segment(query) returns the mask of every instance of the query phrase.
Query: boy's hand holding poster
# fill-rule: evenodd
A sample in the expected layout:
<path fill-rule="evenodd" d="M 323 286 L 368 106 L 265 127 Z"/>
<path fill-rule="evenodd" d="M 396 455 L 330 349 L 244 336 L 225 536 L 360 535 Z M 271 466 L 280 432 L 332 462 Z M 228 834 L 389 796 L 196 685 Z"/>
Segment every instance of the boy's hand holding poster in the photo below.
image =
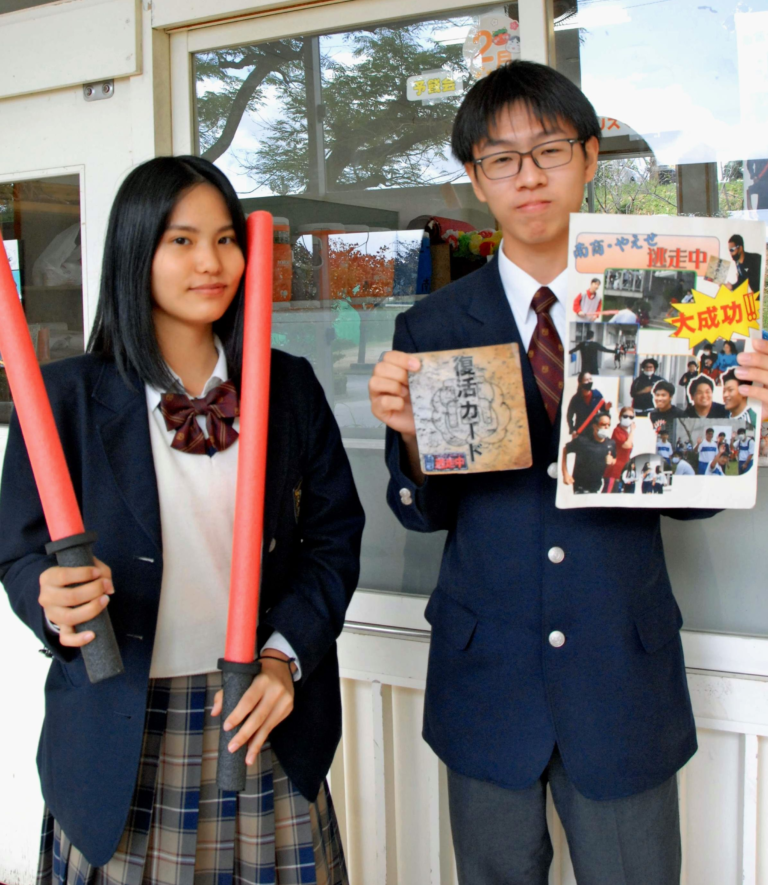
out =
<path fill-rule="evenodd" d="M 761 419 L 760 402 L 742 395 L 735 375 L 738 353 L 752 348 L 750 339 L 762 336 L 761 298 L 766 226 L 757 222 L 682 217 L 573 214 L 570 223 L 568 337 L 561 425 L 557 507 L 566 508 L 593 506 L 745 508 L 755 505 Z"/>
<path fill-rule="evenodd" d="M 426 474 L 456 474 L 527 468 L 533 464 L 518 344 L 494 346 L 416 354 L 422 364 L 420 372 L 410 374 L 409 383 L 422 470 Z"/>

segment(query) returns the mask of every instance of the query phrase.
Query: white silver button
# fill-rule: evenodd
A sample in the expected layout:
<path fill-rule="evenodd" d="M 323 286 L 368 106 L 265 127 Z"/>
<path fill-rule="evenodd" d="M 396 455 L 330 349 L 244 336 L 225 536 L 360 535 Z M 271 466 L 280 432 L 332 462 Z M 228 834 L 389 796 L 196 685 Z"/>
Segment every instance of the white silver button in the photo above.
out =
<path fill-rule="evenodd" d="M 557 464 L 554 462 L 548 466 L 547 471 L 548 476 L 553 479 L 556 479 L 558 474 L 558 469 Z"/>
<path fill-rule="evenodd" d="M 270 541 L 269 550 L 270 553 L 274 551 L 276 547 L 276 539 L 274 538 Z"/>
<path fill-rule="evenodd" d="M 407 488 L 402 488 L 399 492 L 400 498 L 403 505 L 407 506 L 412 505 L 413 501 L 411 491 Z"/>
<path fill-rule="evenodd" d="M 565 554 L 562 548 L 557 546 L 550 548 L 547 555 L 549 559 L 552 563 L 557 564 L 561 563 L 565 559 Z"/>
<path fill-rule="evenodd" d="M 548 639 L 551 646 L 555 648 L 559 648 L 563 646 L 566 642 L 566 638 L 564 634 L 559 630 L 555 630 L 550 633 Z"/>

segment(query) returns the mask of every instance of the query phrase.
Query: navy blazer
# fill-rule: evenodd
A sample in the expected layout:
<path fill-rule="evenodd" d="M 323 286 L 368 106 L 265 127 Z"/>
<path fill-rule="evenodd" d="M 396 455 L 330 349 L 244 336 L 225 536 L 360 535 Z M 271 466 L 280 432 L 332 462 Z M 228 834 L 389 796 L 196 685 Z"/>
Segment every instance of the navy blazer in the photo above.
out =
<path fill-rule="evenodd" d="M 151 447 L 144 385 L 132 374 L 133 391 L 121 378 L 114 363 L 90 354 L 46 366 L 44 377 L 86 527 L 100 534 L 93 552 L 112 568 L 115 591 L 109 606 L 126 673 L 95 685 L 89 684 L 80 650 L 63 648 L 45 626 L 44 612 L 38 603 L 39 575 L 56 562 L 43 551 L 49 538 L 18 420 L 12 418 L 0 489 L 0 576 L 15 611 L 53 654 L 45 689 L 46 713 L 37 759 L 45 802 L 63 830 L 93 866 L 102 866 L 112 856 L 124 829 L 138 770 L 163 567 L 159 502 Z M 336 423 L 308 361 L 273 350 L 272 358 L 264 540 L 276 544 L 264 548 L 259 645 L 275 630 L 282 632 L 297 653 L 302 669 L 292 714 L 271 733 L 271 743 L 292 782 L 312 801 L 329 768 L 341 734 L 341 708 L 336 644 L 359 573 L 359 551 L 364 518 Z"/>
<path fill-rule="evenodd" d="M 567 770 L 578 791 L 591 799 L 610 799 L 634 794 L 663 782 L 685 763 L 696 749 L 696 735 L 687 686 L 679 630 L 683 622 L 666 571 L 658 511 L 599 509 L 558 510 L 554 505 L 559 461 L 559 416 L 552 430 L 526 354 L 521 344 L 522 367 L 534 462 L 531 469 L 429 478 L 418 488 L 406 473 L 407 460 L 398 434 L 388 432 L 386 457 L 391 476 L 387 495 L 390 506 L 404 527 L 423 532 L 448 530 L 439 579 L 425 612 L 432 629 L 424 718 L 424 738 L 448 766 L 464 775 L 516 789 L 528 787 L 541 775 L 557 742 Z M 522 342 L 494 262 L 429 296 L 397 319 L 393 347 L 409 353 Z M 567 642 L 557 649 L 548 642 L 550 631 L 563 631 Z M 671 517 L 688 518 L 711 515 L 711 511 L 670 511 Z M 551 562 L 547 553 L 555 546 L 566 552 L 562 562 Z"/>

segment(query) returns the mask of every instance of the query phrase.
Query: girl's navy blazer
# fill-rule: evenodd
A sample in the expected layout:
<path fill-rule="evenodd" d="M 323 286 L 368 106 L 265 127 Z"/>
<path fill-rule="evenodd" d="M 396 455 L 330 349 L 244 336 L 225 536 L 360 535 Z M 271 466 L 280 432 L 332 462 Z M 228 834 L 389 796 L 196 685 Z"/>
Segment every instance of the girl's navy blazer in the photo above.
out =
<path fill-rule="evenodd" d="M 38 599 L 40 574 L 56 562 L 43 551 L 49 536 L 17 418 L 12 418 L 0 487 L 0 576 L 16 614 L 32 629 L 53 656 L 45 688 L 46 714 L 37 757 L 45 802 L 69 838 L 95 867 L 104 864 L 114 853 L 126 821 L 140 758 L 148 683 L 161 587 L 163 556 L 158 495 L 151 449 L 144 384 L 133 374 L 129 388 L 113 363 L 92 354 L 46 366 L 44 377 L 86 527 L 99 533 L 94 553 L 112 568 L 115 591 L 109 607 L 126 673 L 93 686 L 88 681 L 80 651 L 62 648 L 47 627 Z M 302 679 L 297 685 L 294 712 L 272 732 L 271 742 L 291 780 L 312 801 L 329 768 L 341 734 L 341 709 L 336 643 L 358 576 L 363 514 L 336 422 L 307 360 L 272 351 L 267 481 L 259 644 L 277 629 L 289 640 L 301 661 Z"/>

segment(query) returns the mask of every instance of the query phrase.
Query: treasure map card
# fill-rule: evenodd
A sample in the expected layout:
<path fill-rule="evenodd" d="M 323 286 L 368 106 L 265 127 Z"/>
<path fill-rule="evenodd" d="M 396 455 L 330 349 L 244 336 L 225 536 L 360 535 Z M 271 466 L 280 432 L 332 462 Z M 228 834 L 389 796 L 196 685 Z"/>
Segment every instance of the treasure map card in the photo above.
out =
<path fill-rule="evenodd" d="M 455 474 L 520 469 L 532 466 L 532 458 L 518 344 L 507 344 L 486 347 L 415 354 L 422 362 L 421 371 L 410 374 L 410 386 L 421 466 L 424 474 Z"/>
<path fill-rule="evenodd" d="M 764 223 L 739 219 L 593 214 L 573 214 L 570 221 L 565 374 L 560 429 L 557 506 L 561 508 L 601 507 L 660 508 L 748 508 L 755 505 L 760 460 L 768 464 L 768 425 L 759 400 L 747 394 L 735 373 L 739 354 L 752 350 L 752 342 L 766 333 L 765 295 L 766 231 Z"/>

